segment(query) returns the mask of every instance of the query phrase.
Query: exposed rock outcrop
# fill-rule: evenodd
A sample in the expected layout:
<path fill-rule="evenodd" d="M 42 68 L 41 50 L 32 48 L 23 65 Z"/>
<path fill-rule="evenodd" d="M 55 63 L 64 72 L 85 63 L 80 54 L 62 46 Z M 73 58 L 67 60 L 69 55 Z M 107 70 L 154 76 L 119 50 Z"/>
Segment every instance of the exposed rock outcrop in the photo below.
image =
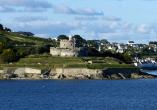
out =
<path fill-rule="evenodd" d="M 146 73 L 141 72 L 139 69 L 127 68 L 115 68 L 102 70 L 100 69 L 95 69 L 79 68 L 67 68 L 65 69 L 61 68 L 57 68 L 59 69 L 55 69 L 51 70 L 50 75 L 50 79 L 133 79 L 150 78 L 156 78 L 157 76 L 148 74 Z"/>
<path fill-rule="evenodd" d="M 150 78 L 156 78 L 157 76 L 148 74 L 140 71 L 139 69 L 127 68 L 119 68 L 103 69 L 105 70 L 100 69 L 96 69 L 78 68 L 61 68 L 51 69 L 45 70 L 43 71 L 39 69 L 29 68 L 5 68 L 5 69 L 0 71 L 0 79 L 53 79 L 60 80 L 64 79 L 68 80 L 71 79 L 101 79 L 99 80 L 108 79 L 110 80 L 115 79 L 133 79 Z"/>
<path fill-rule="evenodd" d="M 54 69 L 50 72 L 51 78 L 52 79 L 103 79 L 102 70 L 94 69 L 78 68 L 63 68 L 65 69 L 61 68 L 56 68 L 58 69 Z"/>
<path fill-rule="evenodd" d="M 3 77 L 4 71 L 2 70 L 0 70 L 0 80 L 4 78 Z"/>
<path fill-rule="evenodd" d="M 42 79 L 41 74 L 41 70 L 40 69 L 28 68 L 4 68 L 3 79 Z"/>

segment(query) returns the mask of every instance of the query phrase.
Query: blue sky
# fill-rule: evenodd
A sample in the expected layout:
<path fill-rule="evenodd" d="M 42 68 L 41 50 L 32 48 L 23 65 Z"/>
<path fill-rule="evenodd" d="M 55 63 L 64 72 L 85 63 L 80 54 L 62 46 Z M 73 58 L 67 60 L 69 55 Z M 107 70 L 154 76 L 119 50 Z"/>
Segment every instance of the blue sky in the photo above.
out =
<path fill-rule="evenodd" d="M 1 0 L 0 5 L 0 22 L 6 26 L 10 27 L 15 31 L 30 31 L 34 33 L 39 36 L 46 37 L 55 37 L 61 34 L 71 35 L 78 34 L 87 39 L 107 39 L 112 42 L 116 41 L 119 42 L 126 42 L 129 40 L 134 40 L 140 43 L 146 42 L 154 40 L 157 40 L 157 0 Z"/>

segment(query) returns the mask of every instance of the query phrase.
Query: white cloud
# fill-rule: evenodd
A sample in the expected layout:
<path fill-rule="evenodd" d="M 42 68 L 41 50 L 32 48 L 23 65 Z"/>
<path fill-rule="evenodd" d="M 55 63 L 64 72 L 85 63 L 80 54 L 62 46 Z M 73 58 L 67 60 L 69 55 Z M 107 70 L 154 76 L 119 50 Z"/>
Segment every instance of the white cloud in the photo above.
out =
<path fill-rule="evenodd" d="M 17 22 L 27 22 L 40 21 L 46 21 L 48 19 L 46 17 L 40 16 L 26 16 L 28 17 L 24 16 L 19 16 L 21 17 L 16 17 L 13 19 Z"/>
<path fill-rule="evenodd" d="M 71 22 L 69 23 L 57 21 L 32 21 L 30 22 L 18 22 L 14 23 L 14 26 L 13 26 L 10 24 L 12 28 L 16 31 L 30 31 L 36 34 L 49 34 L 51 36 L 56 36 L 62 34 L 67 34 L 71 32 L 71 31 L 76 29 L 78 27 L 78 23 L 73 22 L 73 23 Z"/>
<path fill-rule="evenodd" d="M 144 34 L 148 34 L 152 32 L 153 31 L 151 26 L 144 24 L 142 24 L 137 27 L 137 32 Z"/>
<path fill-rule="evenodd" d="M 100 16 L 104 15 L 103 11 L 97 11 L 93 9 L 89 8 L 81 9 L 75 9 L 68 6 L 65 6 L 62 5 L 58 6 L 54 6 L 53 9 L 55 13 L 65 14 L 78 15 L 86 15 L 90 16 L 88 15 L 93 16 L 93 15 L 96 16 Z"/>
<path fill-rule="evenodd" d="M 17 11 L 18 12 L 23 11 L 21 12 L 26 11 L 31 11 L 29 12 L 38 11 L 44 11 L 52 7 L 52 5 L 46 1 L 38 0 L 1 0 L 0 3 L 0 8 L 4 10 L 1 10 L 1 12 L 4 11 L 2 12 L 6 12 L 5 8 L 6 10 L 7 8 L 7 12 Z"/>

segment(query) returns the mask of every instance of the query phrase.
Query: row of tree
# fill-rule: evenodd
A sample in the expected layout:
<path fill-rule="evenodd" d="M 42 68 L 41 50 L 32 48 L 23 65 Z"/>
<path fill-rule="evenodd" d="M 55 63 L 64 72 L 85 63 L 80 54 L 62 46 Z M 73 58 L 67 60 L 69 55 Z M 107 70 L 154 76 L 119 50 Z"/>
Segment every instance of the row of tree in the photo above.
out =
<path fill-rule="evenodd" d="M 11 29 L 3 26 L 4 25 L 0 24 L 0 30 L 7 31 L 7 32 L 11 32 Z"/>
<path fill-rule="evenodd" d="M 106 44 L 104 43 L 109 44 L 109 43 L 106 39 L 98 40 L 86 40 L 82 37 L 79 35 L 75 35 L 71 37 L 74 39 L 75 39 L 76 45 L 76 47 L 82 47 L 86 46 L 96 48 L 97 48 L 100 46 L 98 45 L 102 43 Z M 57 38 L 58 41 L 62 40 L 60 39 L 64 39 L 68 40 L 70 38 L 68 36 L 64 35 L 59 35 Z"/>

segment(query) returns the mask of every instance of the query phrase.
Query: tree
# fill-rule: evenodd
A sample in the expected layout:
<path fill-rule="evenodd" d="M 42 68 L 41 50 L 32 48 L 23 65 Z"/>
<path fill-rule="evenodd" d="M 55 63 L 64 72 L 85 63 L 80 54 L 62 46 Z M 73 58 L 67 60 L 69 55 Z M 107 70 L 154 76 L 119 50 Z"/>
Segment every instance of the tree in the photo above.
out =
<path fill-rule="evenodd" d="M 123 61 L 128 64 L 132 63 L 132 59 L 131 54 L 130 56 L 127 52 L 123 54 Z"/>
<path fill-rule="evenodd" d="M 0 53 L 2 53 L 4 48 L 5 48 L 5 43 L 4 42 L 0 42 Z"/>
<path fill-rule="evenodd" d="M 104 44 L 109 44 L 110 42 L 108 40 L 104 39 L 103 38 L 100 42 Z"/>
<path fill-rule="evenodd" d="M 4 63 L 7 63 L 12 62 L 16 60 L 16 55 L 12 49 L 6 49 L 4 50 L 3 51 L 3 52 L 0 57 L 0 61 Z"/>
<path fill-rule="evenodd" d="M 0 30 L 3 30 L 3 26 L 4 25 L 0 24 Z"/>
<path fill-rule="evenodd" d="M 82 47 L 86 45 L 86 40 L 84 39 L 79 35 L 75 35 L 71 38 L 75 39 L 76 45 L 74 46 L 78 47 Z"/>
<path fill-rule="evenodd" d="M 98 40 L 89 40 L 87 41 L 88 47 L 92 47 L 97 49 L 99 46 L 98 42 L 96 41 Z"/>
<path fill-rule="evenodd" d="M 10 31 L 12 30 L 6 27 L 3 29 L 8 32 L 12 32 Z"/>
<path fill-rule="evenodd" d="M 57 38 L 58 42 L 59 41 L 64 39 L 69 40 L 69 39 L 70 38 L 65 35 L 59 35 Z"/>
<path fill-rule="evenodd" d="M 92 57 L 96 57 L 101 56 L 101 53 L 97 50 L 94 48 L 88 48 L 87 53 L 88 51 L 88 56 Z"/>
<path fill-rule="evenodd" d="M 23 32 L 21 31 L 16 33 L 21 34 L 27 36 L 33 36 L 35 35 L 31 32 Z"/>

